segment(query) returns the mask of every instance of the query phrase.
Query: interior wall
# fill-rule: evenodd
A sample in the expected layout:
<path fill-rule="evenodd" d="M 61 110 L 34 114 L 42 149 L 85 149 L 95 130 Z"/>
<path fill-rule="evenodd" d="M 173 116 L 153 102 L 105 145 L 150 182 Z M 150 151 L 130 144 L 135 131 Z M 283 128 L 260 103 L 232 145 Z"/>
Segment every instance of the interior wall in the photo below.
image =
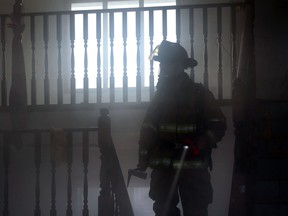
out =
<path fill-rule="evenodd" d="M 257 83 L 257 97 L 263 99 L 281 99 L 281 94 L 287 99 L 288 92 L 287 91 L 288 67 L 287 54 L 288 56 L 288 35 L 287 22 L 288 16 L 287 12 L 288 6 L 287 1 L 283 0 L 266 0 L 268 1 L 255 0 L 255 26 L 254 30 L 255 42 L 256 69 Z M 286 74 L 286 80 L 284 79 Z"/>
<path fill-rule="evenodd" d="M 23 0 L 23 6 L 24 4 L 23 11 L 24 13 L 37 12 L 57 11 L 69 10 L 70 8 L 70 6 L 71 0 L 51 0 L 47 1 L 43 0 Z M 0 5 L 1 5 L 0 10 L 0 14 L 9 14 L 11 13 L 13 9 L 13 4 L 16 2 L 12 0 L 1 0 Z"/>
<path fill-rule="evenodd" d="M 2 0 L 0 4 L 1 5 L 0 10 L 0 14 L 6 14 L 10 12 L 11 10 L 12 12 L 12 4 L 11 2 L 13 1 L 9 0 Z"/>

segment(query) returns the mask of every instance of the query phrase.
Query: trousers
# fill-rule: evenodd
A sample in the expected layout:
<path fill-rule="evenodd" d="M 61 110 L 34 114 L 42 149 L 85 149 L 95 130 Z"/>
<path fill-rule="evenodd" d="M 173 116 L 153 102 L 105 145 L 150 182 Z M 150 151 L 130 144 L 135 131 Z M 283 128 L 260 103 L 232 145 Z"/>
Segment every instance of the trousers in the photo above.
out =
<path fill-rule="evenodd" d="M 213 191 L 210 179 L 210 174 L 208 168 L 202 169 L 186 169 L 178 170 L 174 169 L 154 168 L 151 173 L 151 180 L 150 184 L 149 197 L 154 201 L 153 205 L 153 209 L 155 213 L 155 216 L 179 216 L 181 215 L 179 207 L 179 200 L 181 200 L 182 207 L 184 216 L 208 216 L 208 206 L 213 200 Z"/>

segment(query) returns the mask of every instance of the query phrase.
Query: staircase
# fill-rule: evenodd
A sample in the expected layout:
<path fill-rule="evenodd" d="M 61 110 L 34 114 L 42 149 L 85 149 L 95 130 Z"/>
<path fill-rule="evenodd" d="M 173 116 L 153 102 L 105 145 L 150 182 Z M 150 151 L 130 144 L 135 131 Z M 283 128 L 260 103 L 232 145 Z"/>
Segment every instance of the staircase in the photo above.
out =
<path fill-rule="evenodd" d="M 268 104 L 262 103 L 256 121 L 254 133 L 255 147 L 254 160 L 251 164 L 250 186 L 250 197 L 248 201 L 250 203 L 251 213 L 247 215 L 264 216 L 283 216 L 288 214 L 288 141 L 287 124 L 288 120 L 287 115 L 287 103 Z"/>
<path fill-rule="evenodd" d="M 230 205 L 229 216 L 288 216 L 288 136 L 288 116 L 287 112 L 288 102 L 273 102 L 257 101 L 255 105 L 252 109 L 252 113 L 246 122 L 236 122 L 235 127 L 235 154 L 234 171 L 232 185 Z"/>

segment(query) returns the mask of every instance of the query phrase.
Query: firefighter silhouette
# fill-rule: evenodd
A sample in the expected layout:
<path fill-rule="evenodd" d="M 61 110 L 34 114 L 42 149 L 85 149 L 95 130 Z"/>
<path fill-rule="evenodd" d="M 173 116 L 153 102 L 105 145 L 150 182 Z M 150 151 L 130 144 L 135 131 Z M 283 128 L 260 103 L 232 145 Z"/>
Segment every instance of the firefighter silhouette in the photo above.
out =
<path fill-rule="evenodd" d="M 150 55 L 150 60 L 158 61 L 160 64 L 160 71 L 157 86 L 157 90 L 148 108 L 140 131 L 139 148 L 139 161 L 137 166 L 139 170 L 145 171 L 148 167 L 152 168 L 149 196 L 154 201 L 153 208 L 156 216 L 180 216 L 180 211 L 177 206 L 181 197 L 181 201 L 184 216 L 208 216 L 208 205 L 212 202 L 213 196 L 213 192 L 210 180 L 210 170 L 212 169 L 211 152 L 216 145 L 223 137 L 226 129 L 226 119 L 222 112 L 218 106 L 213 95 L 210 91 L 200 84 L 193 82 L 185 71 L 189 67 L 193 67 L 197 65 L 197 61 L 189 57 L 186 51 L 180 44 L 170 42 L 165 40 L 159 45 L 158 45 Z"/>

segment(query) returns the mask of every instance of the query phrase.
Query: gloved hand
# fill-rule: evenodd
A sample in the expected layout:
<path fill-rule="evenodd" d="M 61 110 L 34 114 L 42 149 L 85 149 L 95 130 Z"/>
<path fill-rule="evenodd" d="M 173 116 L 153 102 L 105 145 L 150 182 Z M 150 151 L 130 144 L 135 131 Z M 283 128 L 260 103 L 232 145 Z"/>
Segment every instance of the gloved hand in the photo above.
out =
<path fill-rule="evenodd" d="M 207 148 L 211 148 L 215 146 L 216 144 L 215 138 L 214 134 L 210 131 L 205 132 L 207 133 L 201 135 L 197 137 L 196 141 L 197 145 L 200 150 Z"/>
<path fill-rule="evenodd" d="M 197 156 L 199 155 L 201 150 L 198 146 L 197 139 L 196 140 L 190 139 L 189 138 L 184 140 L 183 141 L 184 146 L 187 146 L 191 156 Z"/>
<path fill-rule="evenodd" d="M 196 144 L 199 149 L 200 150 L 206 149 L 205 148 L 210 146 L 210 143 L 208 138 L 206 137 L 208 136 L 202 135 L 198 137 L 197 136 L 196 143 Z"/>

